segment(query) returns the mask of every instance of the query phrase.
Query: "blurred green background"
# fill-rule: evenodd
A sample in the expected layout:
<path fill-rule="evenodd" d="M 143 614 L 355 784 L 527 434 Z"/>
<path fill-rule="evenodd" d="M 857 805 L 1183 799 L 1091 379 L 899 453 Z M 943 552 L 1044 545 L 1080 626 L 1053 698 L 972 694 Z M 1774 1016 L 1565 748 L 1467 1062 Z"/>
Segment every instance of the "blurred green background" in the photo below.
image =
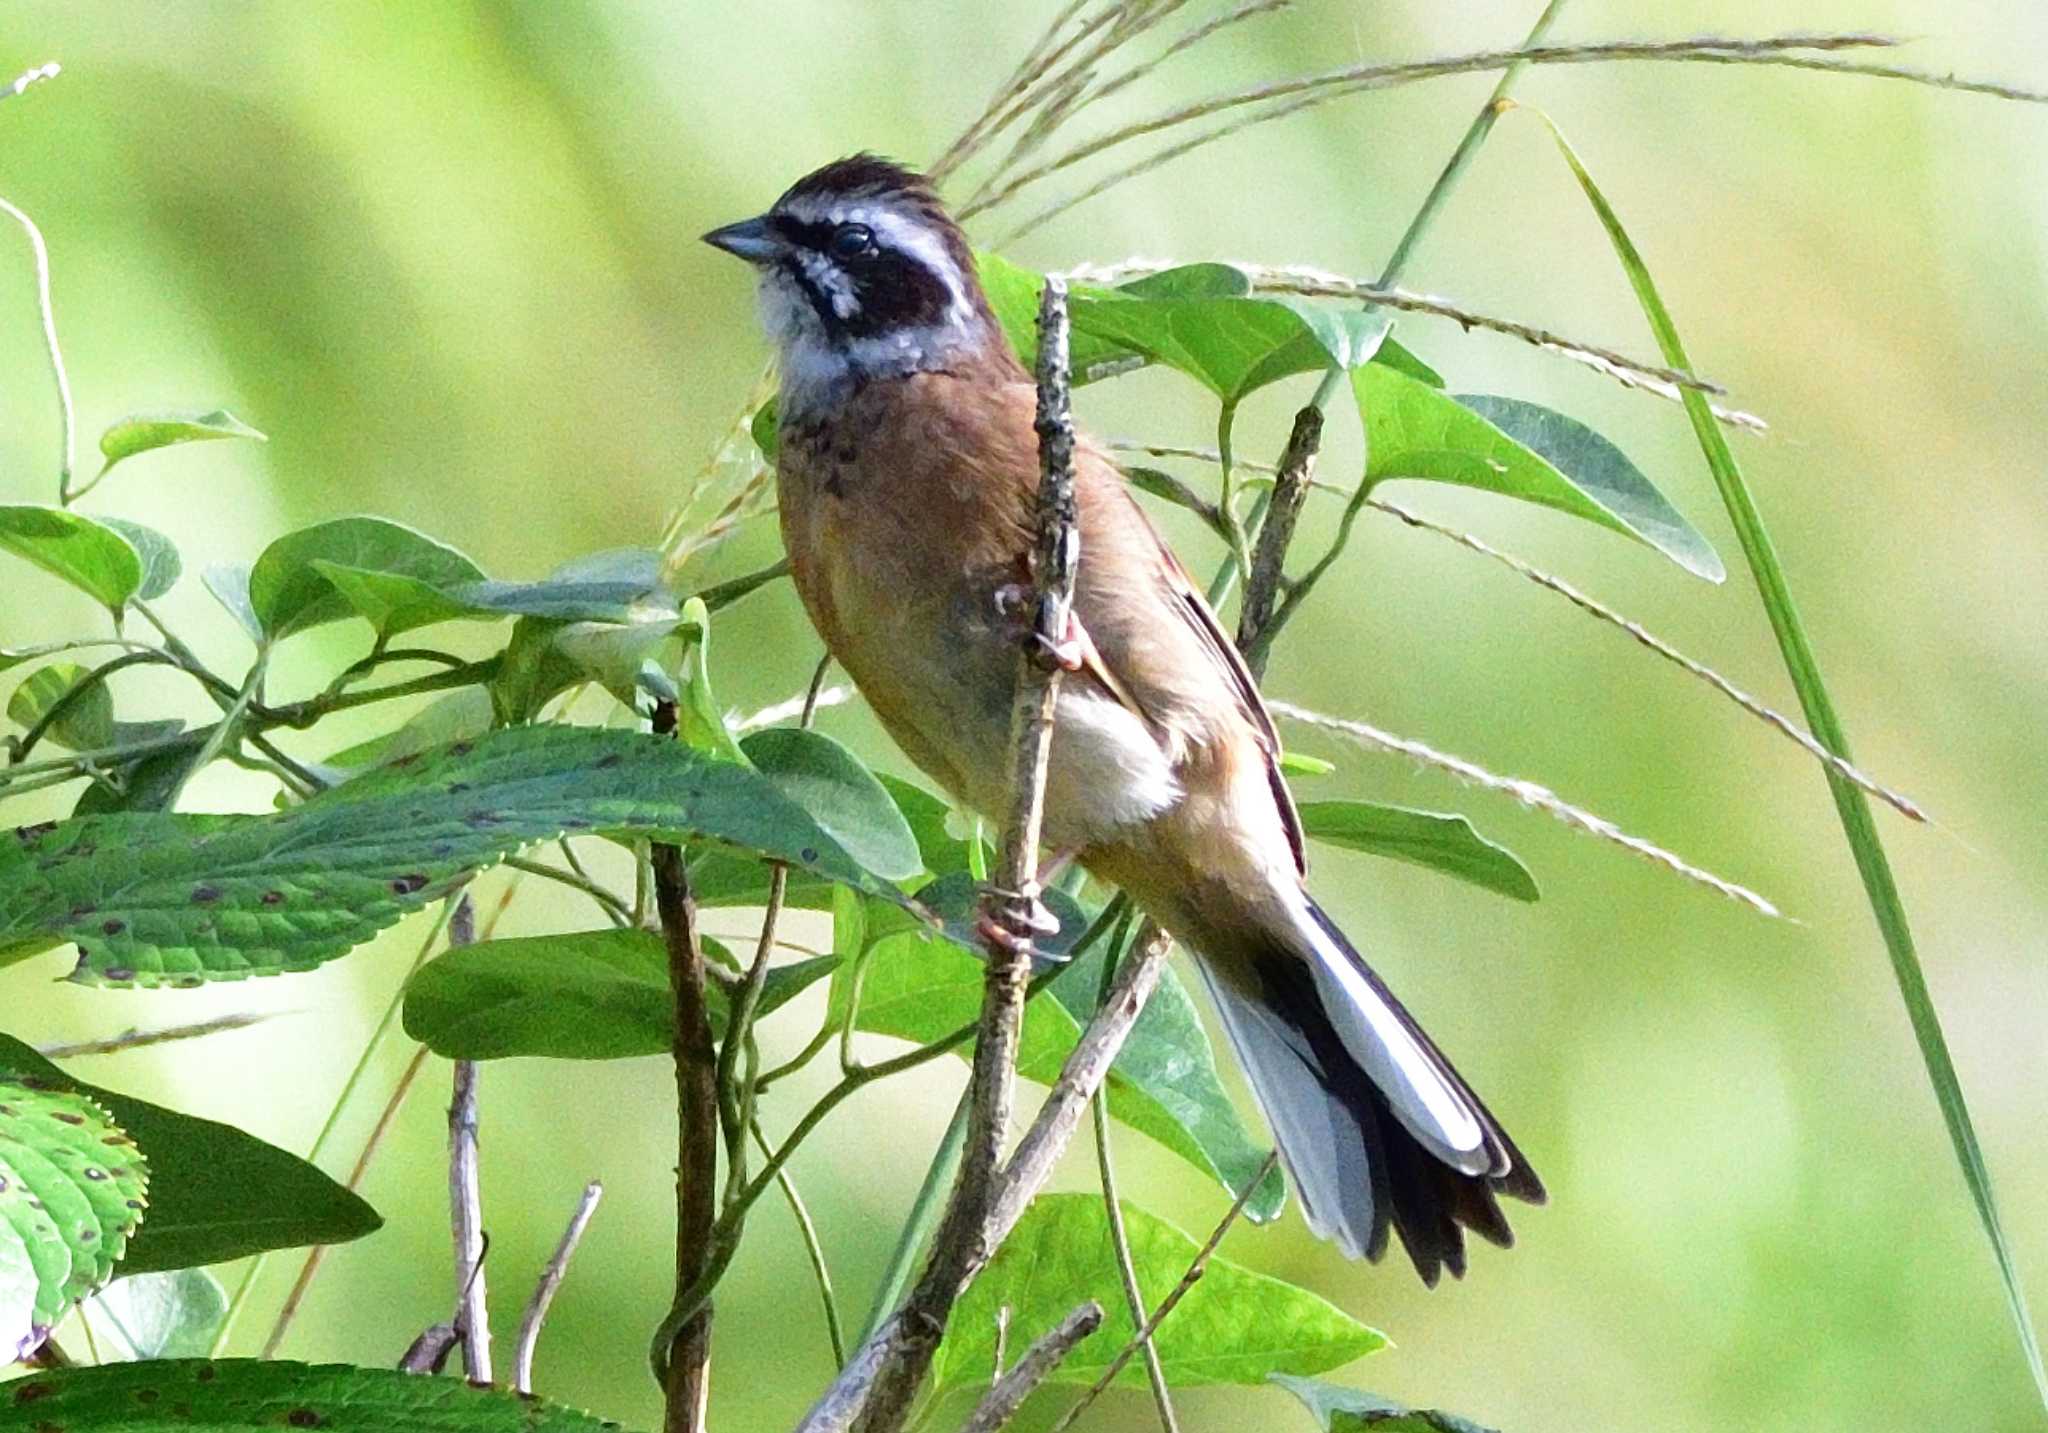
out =
<path fill-rule="evenodd" d="M 382 512 L 457 543 L 500 577 L 528 577 L 592 549 L 648 542 L 750 388 L 763 357 L 745 275 L 694 236 L 764 206 L 794 176 L 855 146 L 928 160 L 982 104 L 1052 8 L 830 0 L 798 3 L 21 3 L 10 7 L 5 73 L 56 57 L 65 76 L 0 109 L 0 189 L 46 230 L 83 435 L 134 408 L 225 404 L 272 435 L 267 448 L 205 444 L 139 460 L 87 504 L 164 528 L 198 566 L 244 560 L 286 527 L 350 511 Z M 1344 1380 L 1511 1430 L 2040 1427 L 1997 1284 L 1819 776 L 1796 749 L 1563 602 L 1444 542 L 1375 520 L 1273 664 L 1269 689 L 1526 775 L 1778 900 L 1798 921 L 1770 923 L 1515 806 L 1404 763 L 1297 738 L 1342 766 L 1312 790 L 1462 809 L 1536 868 L 1545 899 L 1524 908 L 1409 869 L 1328 852 L 1313 884 L 1532 1153 L 1554 1202 L 1515 1214 L 1521 1248 L 1478 1251 L 1468 1280 L 1426 1294 L 1402 1264 L 1348 1265 L 1287 1220 L 1232 1234 L 1230 1256 L 1310 1284 L 1396 1340 Z M 1882 817 L 2022 1262 L 2048 1307 L 2048 977 L 2041 707 L 2048 694 L 2047 440 L 2048 113 L 1994 101 L 1783 70 L 1634 65 L 1531 72 L 1520 93 L 1557 115 L 1636 234 L 1701 368 L 1773 422 L 1772 437 L 1738 440 L 1865 766 L 1934 810 L 1937 830 Z M 669 1283 L 673 1086 L 661 1062 L 486 1069 L 484 1141 L 493 1300 L 506 1334 L 584 1179 L 610 1190 L 541 1346 L 540 1389 L 644 1427 L 657 1417 L 642 1350 Z M 1013 251 L 1046 268 L 1129 256 L 1245 258 L 1375 272 L 1492 79 L 1474 75 L 1350 100 L 1236 138 L 1078 209 Z M 81 1063 L 81 1072 L 304 1148 L 423 931 L 417 922 L 313 976 L 155 997 L 61 987 L 64 953 L 6 973 L 5 1026 L 46 1042 L 240 1009 L 277 1018 L 203 1043 Z M 1510 117 L 1409 270 L 1410 285 L 1647 356 L 1653 351 L 1609 250 L 1539 124 Z M 446 1068 L 434 1062 L 365 1188 L 389 1227 L 333 1255 L 285 1352 L 386 1364 L 450 1303 L 439 1163 Z M 1782 706 L 1792 703 L 1747 579 L 1708 588 L 1640 548 L 1548 512 L 1405 484 L 1392 494 L 1567 575 Z M 1567 10 L 1558 39 L 1871 27 L 1920 36 L 1911 63 L 2048 83 L 2048 10 L 2016 0 L 1631 5 L 1588 0 Z M 1301 69 L 1512 44 L 1537 5 L 1298 2 L 1127 90 L 1119 115 Z M 860 1310 L 959 1085 L 952 1062 L 864 1095 L 796 1162 L 851 1308 Z M 800 1249 L 771 1201 L 719 1302 L 715 1415 L 723 1428 L 786 1427 L 830 1372 Z M 1738 563 L 1681 412 L 1510 341 L 1410 319 L 1400 335 L 1464 388 L 1548 401 L 1613 436 Z M 10 230 L 0 280 L 0 444 L 6 501 L 51 497 L 56 443 L 23 244 Z M 721 697 L 746 710 L 793 692 L 819 650 L 786 586 L 723 619 Z M 1213 417 L 1185 380 L 1153 373 L 1088 391 L 1082 414 L 1103 433 L 1203 443 Z M 1136 1135 L 1124 1134 L 1126 1192 L 1199 1232 L 1224 1202 Z M 0 589 L 0 643 L 87 629 L 87 605 L 17 563 Z M 1189 1429 L 1309 1427 L 1277 1391 L 1187 1393 Z M 240 641 L 190 575 L 162 606 L 209 660 L 241 671 Z M 297 640 L 273 685 L 292 695 L 361 649 L 362 631 L 341 625 Z M 325 1161 L 344 1171 L 408 1052 L 391 1048 Z M 1259 397 L 1240 424 L 1240 452 L 1275 452 L 1300 391 Z M 711 581 L 773 558 L 773 521 L 758 522 L 695 570 Z M 526 889 L 505 932 L 587 924 L 574 900 Z M 276 1258 L 236 1341 L 253 1352 L 298 1261 Z M 194 790 L 197 805 L 256 807 L 261 784 L 227 773 Z M 823 726 L 902 769 L 862 712 L 841 707 Z M 1088 1427 L 1152 1427 L 1145 1396 L 1116 1392 Z M 1356 471 L 1354 425 L 1335 423 L 1325 475 Z M 775 1021 L 770 1053 L 809 1032 L 803 1006 Z M 124 715 L 189 696 L 122 686 Z M 1168 523 L 1194 566 L 1214 561 L 1201 535 Z M 1327 536 L 1333 512 L 1311 505 L 1306 542 Z"/>

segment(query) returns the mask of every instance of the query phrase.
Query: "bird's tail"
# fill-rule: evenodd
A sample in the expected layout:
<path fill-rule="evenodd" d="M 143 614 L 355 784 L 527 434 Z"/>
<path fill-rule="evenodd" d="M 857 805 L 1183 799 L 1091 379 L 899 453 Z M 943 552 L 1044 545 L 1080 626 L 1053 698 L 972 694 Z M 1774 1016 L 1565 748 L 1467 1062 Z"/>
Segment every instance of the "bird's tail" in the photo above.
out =
<path fill-rule="evenodd" d="M 1446 1267 L 1456 1277 L 1465 1272 L 1464 1228 L 1502 1247 L 1513 1243 L 1497 1194 L 1541 1204 L 1546 1191 L 1523 1155 L 1426 1035 L 1323 912 L 1304 895 L 1289 894 L 1285 928 L 1261 933 L 1262 950 L 1242 951 L 1224 967 L 1200 962 L 1226 1030 L 1277 1141 L 1312 1229 L 1352 1255 L 1377 1260 L 1384 1252 L 1391 1224 L 1425 1283 L 1433 1287 Z"/>

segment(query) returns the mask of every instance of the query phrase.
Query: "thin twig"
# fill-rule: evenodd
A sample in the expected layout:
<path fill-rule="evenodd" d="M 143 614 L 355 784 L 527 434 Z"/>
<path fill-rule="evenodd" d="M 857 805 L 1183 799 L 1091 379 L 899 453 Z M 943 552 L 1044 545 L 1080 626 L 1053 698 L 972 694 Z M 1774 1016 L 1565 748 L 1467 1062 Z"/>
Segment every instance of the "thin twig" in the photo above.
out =
<path fill-rule="evenodd" d="M 1274 485 L 1249 569 L 1235 642 L 1254 678 L 1262 675 L 1269 646 L 1264 639 L 1284 577 L 1284 563 L 1297 520 L 1313 480 L 1314 463 L 1320 448 L 1323 420 L 1322 410 L 1310 403 L 1298 411 L 1276 473 Z"/>
<path fill-rule="evenodd" d="M 74 466 L 75 440 L 75 412 L 67 373 L 57 334 L 52 300 L 49 253 L 40 229 L 26 213 L 5 199 L 0 197 L 0 210 L 18 222 L 28 235 L 34 263 L 38 304 L 46 352 L 60 409 L 61 439 L 59 474 L 59 499 L 62 506 L 69 506 L 74 497 L 70 487 Z M 11 93 L 18 94 L 31 82 L 57 72 L 57 66 L 47 65 L 16 80 Z"/>
<path fill-rule="evenodd" d="M 473 1385 L 490 1386 L 493 1382 L 486 1277 L 482 1268 L 485 1245 L 481 1200 L 478 1137 L 478 1067 L 474 1061 L 454 1062 L 452 1098 L 448 1116 L 451 1226 L 455 1251 L 455 1281 L 458 1294 L 457 1316 L 467 1377 Z M 454 949 L 474 941 L 474 906 L 466 894 L 459 899 L 449 922 L 449 944 Z"/>
<path fill-rule="evenodd" d="M 814 703 L 811 693 L 805 692 L 746 714 L 732 713 L 727 716 L 727 727 L 737 736 L 768 727 L 780 725 L 802 714 L 806 704 L 812 704 L 813 711 L 842 706 L 853 700 L 856 694 L 852 686 L 843 684 L 826 687 L 816 692 Z"/>
<path fill-rule="evenodd" d="M 995 1433 L 1007 1425 L 1028 1398 L 1075 1348 L 1100 1327 L 1104 1315 L 1101 1306 L 1092 1299 L 1077 1308 L 1030 1347 L 1014 1367 L 997 1381 L 963 1426 L 960 1433 Z"/>
<path fill-rule="evenodd" d="M 1706 683 L 1743 710 L 1761 720 L 1841 777 L 1915 822 L 1931 822 L 1925 810 L 1909 798 L 1876 782 L 1854 765 L 1829 751 L 1796 723 L 1739 688 L 1717 672 L 1682 653 L 1638 623 L 1603 604 L 1564 581 L 1490 545 L 1472 534 L 1435 522 L 1382 499 L 1369 498 L 1366 505 L 1391 515 L 1411 527 L 1444 537 L 1496 561 L 1535 584 L 1560 595 L 1585 612 L 1622 630 L 1644 647 Z"/>
<path fill-rule="evenodd" d="M 1091 1102 L 1092 1123 L 1104 1204 L 1116 1264 L 1134 1329 L 1145 1327 L 1147 1314 L 1124 1220 L 1115 1172 L 1106 1090 L 1098 1090 Z M 1180 1433 L 1164 1369 L 1152 1338 L 1144 1336 L 1142 1349 L 1148 1381 L 1164 1433 Z"/>
<path fill-rule="evenodd" d="M 686 865 L 678 846 L 657 842 L 651 848 L 656 897 L 675 1005 L 672 1051 L 678 1100 L 676 1280 L 677 1302 L 655 1336 L 653 1358 L 665 1395 L 664 1433 L 702 1433 L 708 1412 L 712 1308 L 707 1298 L 697 1308 L 680 1308 L 684 1295 L 701 1281 L 712 1261 L 720 1116 L 717 1072 L 719 1059 L 706 1004 L 706 969 Z M 653 728 L 657 735 L 673 735 L 678 717 L 673 702 L 657 703 Z"/>
<path fill-rule="evenodd" d="M 1276 715 L 1343 735 L 1362 745 L 1401 754 L 1485 788 L 1510 795 L 1527 806 L 1546 812 L 1570 827 L 1598 837 L 1770 917 L 1783 918 L 1783 913 L 1770 901 L 1750 889 L 1713 874 L 1640 837 L 1629 834 L 1605 818 L 1563 800 L 1552 790 L 1532 781 L 1496 775 L 1463 758 L 1442 752 L 1417 740 L 1396 736 L 1362 721 L 1335 717 L 1269 698 L 1268 707 Z"/>
<path fill-rule="evenodd" d="M 547 1262 L 525 1309 L 518 1330 L 516 1345 L 513 1388 L 519 1395 L 531 1395 L 533 1391 L 533 1360 L 542 1326 L 554 1298 L 565 1278 L 568 1266 L 603 1194 L 601 1182 L 593 1180 L 586 1184 L 578 1203 L 553 1253 Z"/>
<path fill-rule="evenodd" d="M 843 1320 L 825 1251 L 813 1218 L 785 1165 L 776 1170 L 775 1179 L 796 1225 L 818 1288 L 830 1346 L 836 1367 L 843 1367 L 846 1357 Z M 772 1157 L 773 1151 L 757 1119 L 750 1125 L 753 1138 L 764 1157 Z"/>
<path fill-rule="evenodd" d="M 47 1058 L 55 1060 L 104 1055 L 173 1042 L 207 1037 L 214 1034 L 251 1027 L 274 1017 L 275 1012 L 237 1012 L 187 1024 L 147 1029 L 133 1029 L 116 1036 L 73 1043 L 44 1045 L 37 1051 Z"/>
<path fill-rule="evenodd" d="M 1112 1382 L 1138 1351 L 1149 1343 L 1158 1328 L 1206 1272 L 1206 1267 L 1229 1230 L 1242 1213 L 1252 1196 L 1264 1183 L 1278 1161 L 1278 1150 L 1269 1152 L 1259 1171 L 1249 1180 L 1193 1259 L 1179 1282 L 1077 1403 L 1052 1426 L 1051 1433 L 1063 1433 Z"/>

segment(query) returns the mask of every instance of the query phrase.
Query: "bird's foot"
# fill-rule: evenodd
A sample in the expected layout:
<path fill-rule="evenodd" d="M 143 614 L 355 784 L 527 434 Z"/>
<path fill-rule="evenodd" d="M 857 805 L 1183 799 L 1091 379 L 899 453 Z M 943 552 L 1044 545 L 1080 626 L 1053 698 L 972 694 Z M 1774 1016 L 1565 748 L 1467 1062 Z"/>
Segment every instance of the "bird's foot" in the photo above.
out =
<path fill-rule="evenodd" d="M 984 888 L 984 893 L 995 898 L 984 904 L 975 926 L 977 936 L 987 945 L 1021 956 L 1035 956 L 1034 942 L 1038 937 L 1058 934 L 1061 928 L 1058 918 L 1038 897 L 1039 887 L 1035 885 L 1027 892 L 1010 892 L 992 886 Z"/>
<path fill-rule="evenodd" d="M 994 602 L 999 617 L 1015 628 L 1019 640 L 1029 645 L 1035 658 L 1047 667 L 1071 673 L 1083 669 L 1091 648 L 1091 641 L 1071 608 L 1065 615 L 1060 636 L 1054 639 L 1041 630 L 1036 609 L 1037 592 L 1030 584 L 1012 583 L 997 588 Z"/>

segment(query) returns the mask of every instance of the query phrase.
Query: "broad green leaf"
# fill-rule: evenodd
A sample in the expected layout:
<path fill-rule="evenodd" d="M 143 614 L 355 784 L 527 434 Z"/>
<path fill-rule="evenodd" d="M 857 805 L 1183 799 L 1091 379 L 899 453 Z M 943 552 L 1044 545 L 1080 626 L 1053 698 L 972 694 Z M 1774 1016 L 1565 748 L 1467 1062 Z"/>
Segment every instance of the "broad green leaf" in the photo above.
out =
<path fill-rule="evenodd" d="M 1146 1134 L 1236 1194 L 1261 1170 L 1266 1151 L 1253 1140 L 1218 1079 L 1210 1046 L 1185 988 L 1168 969 L 1113 1065 L 1109 1082 L 1110 1111 L 1118 1120 Z M 919 1043 L 943 1038 L 977 1018 L 983 986 L 984 964 L 960 944 L 910 929 L 874 942 L 866 955 L 857 1027 Z M 1027 1006 L 1017 1066 L 1019 1074 L 1040 1084 L 1053 1084 L 1095 1007 L 1101 979 L 1100 953 L 1077 959 Z M 1274 1176 L 1247 1207 L 1255 1221 L 1273 1217 L 1284 1203 L 1284 1183 Z M 930 889 L 920 893 L 920 903 L 957 904 Z M 835 986 L 835 1001 L 844 1000 L 844 977 Z"/>
<path fill-rule="evenodd" d="M 365 618 L 382 637 L 392 637 L 414 629 L 452 620 L 494 620 L 499 614 L 478 612 L 474 607 L 447 594 L 442 586 L 405 573 L 381 571 L 315 558 L 309 566 L 327 581 L 354 613 Z"/>
<path fill-rule="evenodd" d="M 117 615 L 143 586 L 144 559 L 130 540 L 104 523 L 61 508 L 29 504 L 0 504 L 0 545 L 91 596 Z"/>
<path fill-rule="evenodd" d="M 202 1357 L 209 1353 L 227 1312 L 228 1300 L 222 1285 L 204 1269 L 193 1268 L 121 1277 L 84 1303 L 81 1312 L 94 1329 L 93 1343 L 103 1362 Z"/>
<path fill-rule="evenodd" d="M 891 881 L 909 880 L 925 868 L 919 843 L 886 788 L 853 753 L 833 739 L 815 731 L 791 727 L 770 727 L 751 733 L 737 744 L 749 762 L 780 792 L 804 811 L 866 870 Z"/>
<path fill-rule="evenodd" d="M 881 773 L 878 778 L 908 825 L 916 842 L 925 873 L 936 878 L 970 870 L 966 841 L 952 834 L 947 827 L 953 808 L 950 802 L 904 779 Z"/>
<path fill-rule="evenodd" d="M 1297 1397 L 1325 1433 L 1495 1433 L 1469 1420 L 1438 1410 L 1416 1410 L 1378 1396 L 1338 1386 L 1321 1380 L 1275 1372 L 1269 1381 Z"/>
<path fill-rule="evenodd" d="M 1027 1347 L 1083 1302 L 1093 1298 L 1105 1311 L 1103 1325 L 1052 1371 L 1051 1382 L 1091 1384 L 1135 1334 L 1102 1201 L 1097 1194 L 1049 1194 L 1037 1199 L 953 1311 L 932 1372 L 940 1388 L 988 1383 L 1000 1310 L 1008 1309 L 1007 1334 L 1010 1349 Z M 1170 1385 L 1259 1384 L 1275 1371 L 1312 1376 L 1385 1347 L 1386 1339 L 1318 1295 L 1217 1257 L 1154 1334 L 1154 1345 Z M 1199 1250 L 1195 1240 L 1165 1221 L 1127 1203 L 1122 1206 L 1132 1260 L 1145 1306 L 1155 1308 L 1177 1286 Z M 1147 1374 L 1135 1359 L 1118 1376 L 1119 1383 L 1142 1388 Z"/>
<path fill-rule="evenodd" d="M 1541 895 L 1532 874 L 1511 852 L 1480 835 L 1463 815 L 1434 813 L 1352 799 L 1300 803 L 1299 810 L 1304 830 L 1310 838 L 1339 847 L 1397 859 L 1439 871 L 1519 900 L 1534 901 Z"/>
<path fill-rule="evenodd" d="M 182 560 L 175 545 L 167 535 L 142 524 L 119 518 L 107 517 L 99 520 L 128 540 L 142 558 L 143 574 L 136 596 L 144 600 L 153 600 L 167 593 L 182 574 Z"/>
<path fill-rule="evenodd" d="M 120 420 L 104 431 L 99 444 L 107 469 L 138 453 L 185 442 L 239 438 L 265 443 L 268 437 L 222 408 L 202 413 L 165 412 L 137 413 Z"/>
<path fill-rule="evenodd" d="M 47 731 L 45 739 L 75 751 L 94 750 L 114 744 L 114 707 L 112 695 L 103 681 L 96 681 L 70 701 Z M 15 689 L 7 703 L 7 717 L 26 732 L 44 719 L 60 702 L 64 702 L 90 673 L 85 667 L 67 663 L 53 663 L 34 672 Z"/>
<path fill-rule="evenodd" d="M 6 1386 L 0 1401 L 0 1430 L 68 1430 L 72 1433 L 167 1433 L 171 1430 L 197 1430 L 201 1433 L 254 1433 L 258 1430 L 304 1428 L 336 1433 L 619 1433 L 616 1424 L 533 1397 L 472 1386 L 462 1379 L 421 1376 L 383 1369 L 252 1360 L 173 1359 L 38 1372 Z"/>
<path fill-rule="evenodd" d="M 1507 397 L 1458 394 L 1458 401 L 1534 452 L 1604 506 L 1622 516 L 1629 526 L 1653 545 L 1677 558 L 1690 570 L 1717 583 L 1725 578 L 1725 567 L 1707 540 L 1668 505 L 1635 465 L 1608 439 L 1574 418 L 1533 403 Z"/>
<path fill-rule="evenodd" d="M 52 935 L 80 945 L 75 980 L 93 984 L 181 985 L 311 968 L 344 952 L 522 846 L 572 833 L 720 839 L 886 897 L 895 889 L 860 865 L 832 835 L 758 772 L 707 758 L 675 742 L 626 732 L 552 726 L 501 731 L 413 760 L 401 760 L 273 815 L 122 814 L 77 818 L 0 845 L 0 948 Z"/>
<path fill-rule="evenodd" d="M 356 609 L 321 569 L 323 563 L 361 571 L 397 574 L 436 589 L 466 586 L 482 578 L 481 570 L 464 554 L 409 527 L 375 516 L 349 516 L 322 522 L 276 539 L 259 557 L 251 570 L 248 586 L 250 606 L 265 633 L 272 639 L 353 615 Z"/>
<path fill-rule="evenodd" d="M 310 1164 L 238 1129 L 77 1081 L 19 1041 L 0 1034 L 0 1068 L 47 1082 L 87 1099 L 107 1110 L 149 1160 L 148 1216 L 131 1241 L 121 1267 L 130 1274 L 215 1264 L 271 1249 L 344 1242 L 374 1231 L 382 1222 L 370 1206 Z"/>
<path fill-rule="evenodd" d="M 1044 275 L 1018 266 L 987 249 L 976 252 L 977 273 L 996 317 L 1026 370 L 1035 371 L 1037 348 L 1036 326 Z M 1073 385 L 1080 386 L 1131 366 L 1142 366 L 1147 360 L 1135 349 L 1085 332 L 1076 325 L 1071 327 L 1069 359 Z M 1087 285 L 1069 285 L 1070 317 L 1073 301 L 1083 295 L 1107 295 L 1110 291 Z"/>
<path fill-rule="evenodd" d="M 603 931 L 490 941 L 447 951 L 422 967 L 407 986 L 403 1017 L 407 1034 L 448 1058 L 477 1060 L 527 1056 L 567 1059 L 611 1059 L 672 1053 L 674 1009 L 664 944 L 658 934 L 634 930 Z M 837 956 L 822 956 L 770 968 L 755 1018 L 765 1018 L 839 965 Z M 728 1015 L 726 991 L 715 982 L 706 989 L 714 1034 L 722 1037 Z M 734 958 L 715 942 L 706 941 L 707 953 L 730 967 Z"/>
<path fill-rule="evenodd" d="M 1192 997 L 1175 972 L 1168 969 L 1137 1020 L 1111 1068 L 1111 1113 L 1212 1175 L 1234 1197 L 1264 1173 L 1266 1177 L 1244 1207 L 1245 1217 L 1258 1224 L 1277 1217 L 1286 1204 L 1286 1181 L 1278 1168 L 1265 1169 L 1271 1149 L 1253 1136 L 1219 1078 L 1212 1047 Z M 1049 985 L 1047 993 L 1062 1004 L 1079 1027 L 1084 1027 L 1098 1009 L 1106 947 L 1099 945 L 1078 958 Z M 1127 1088 L 1131 1097 L 1120 1102 L 1119 1090 Z"/>
<path fill-rule="evenodd" d="M 584 680 L 584 671 L 556 647 L 555 639 L 565 624 L 553 619 L 529 616 L 519 618 L 487 688 L 493 707 L 495 724 L 509 726 L 525 724 L 536 718 L 550 699 Z"/>
<path fill-rule="evenodd" d="M 1959 1168 L 1994 1256 L 2011 1319 L 2040 1402 L 2048 1407 L 2048 1373 L 1978 1137 L 1922 966 L 1908 917 L 1866 794 L 1831 767 L 1824 773 L 1877 925 Z M 1845 761 L 1851 757 L 1849 744 L 1798 612 L 1774 544 L 1727 440 L 1704 395 L 1689 387 L 1680 393 L 1696 438 L 1739 539 L 1809 727 L 1825 747 Z M 1609 238 L 1667 365 L 1690 370 L 1691 364 L 1673 320 L 1637 248 L 1610 204 L 1558 127 L 1539 111 Z"/>
<path fill-rule="evenodd" d="M 1354 390 L 1366 430 L 1368 454 L 1364 480 L 1369 484 L 1400 478 L 1436 480 L 1490 491 L 1555 508 L 1640 540 L 1697 575 L 1718 581 L 1723 571 L 1710 545 L 1644 477 L 1608 446 L 1618 463 L 1595 463 L 1569 474 L 1503 430 L 1465 400 L 1448 395 L 1383 365 L 1369 365 L 1353 374 Z M 1593 450 L 1581 447 L 1572 451 L 1582 456 Z"/>
<path fill-rule="evenodd" d="M 662 555 L 652 549 L 620 549 L 594 554 L 563 564 L 542 581 L 530 583 L 472 582 L 457 586 L 449 593 L 478 612 L 569 621 L 626 622 L 645 619 L 650 613 L 679 611 L 676 599 L 661 577 Z"/>
<path fill-rule="evenodd" d="M 1164 270 L 1118 285 L 1116 292 L 1125 296 L 1146 299 L 1197 298 L 1239 298 L 1251 296 L 1252 280 L 1244 270 L 1234 265 L 1218 262 L 1197 262 Z"/>
<path fill-rule="evenodd" d="M 262 626 L 251 604 L 250 591 L 251 572 L 248 567 L 236 564 L 218 564 L 207 567 L 202 574 L 202 582 L 209 592 L 234 619 L 251 640 L 261 645 L 265 639 Z"/>
<path fill-rule="evenodd" d="M 32 1286 L 15 1279 L 6 1302 L 0 1304 L 0 1352 L 16 1359 L 37 1347 L 66 1308 L 107 1282 L 138 1224 L 147 1200 L 148 1168 L 134 1141 L 97 1102 L 35 1073 L 0 1066 L 0 1242 L 12 1243 L 18 1253 L 0 1263 L 18 1270 L 24 1260 L 36 1275 Z"/>
<path fill-rule="evenodd" d="M 462 740 L 478 738 L 492 728 L 492 709 L 489 695 L 481 686 L 464 688 L 446 694 L 422 708 L 400 726 L 331 754 L 324 764 L 346 770 L 357 770 L 417 755 Z"/>

